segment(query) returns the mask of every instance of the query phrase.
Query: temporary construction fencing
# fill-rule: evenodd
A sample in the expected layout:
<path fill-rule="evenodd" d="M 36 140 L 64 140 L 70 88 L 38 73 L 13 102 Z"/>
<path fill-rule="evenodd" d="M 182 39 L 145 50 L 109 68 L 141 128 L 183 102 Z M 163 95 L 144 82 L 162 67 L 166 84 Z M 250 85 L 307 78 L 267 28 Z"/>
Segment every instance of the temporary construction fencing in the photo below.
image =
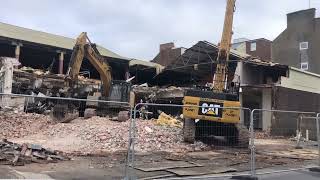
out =
<path fill-rule="evenodd" d="M 0 94 L 1 100 L 0 119 L 3 126 L 1 133 L 2 137 L 21 144 L 25 143 L 38 144 L 46 148 L 63 151 L 67 153 L 84 155 L 98 152 L 113 152 L 126 151 L 126 162 L 105 162 L 123 165 L 126 178 L 133 178 L 145 177 L 147 173 L 158 170 L 168 173 L 167 178 L 174 176 L 189 176 L 215 177 L 217 173 L 232 172 L 229 176 L 246 175 L 250 177 L 256 177 L 263 173 L 274 173 L 280 170 L 293 170 L 301 168 L 320 167 L 320 135 L 319 131 L 320 113 L 311 112 L 255 109 L 251 111 L 247 108 L 231 107 L 215 107 L 211 110 L 217 114 L 222 112 L 239 111 L 241 121 L 238 125 L 245 131 L 235 131 L 235 127 L 219 123 L 210 123 L 199 120 L 188 121 L 188 125 L 195 126 L 194 130 L 188 132 L 195 135 L 194 143 L 183 142 L 186 134 L 183 130 L 187 117 L 182 116 L 184 108 L 192 107 L 204 112 L 208 111 L 209 107 L 171 104 L 138 103 L 132 110 L 128 102 L 108 101 L 96 99 L 83 99 L 16 94 Z M 66 108 L 73 107 L 73 114 L 64 108 L 56 109 L 58 113 L 72 115 L 70 123 L 52 123 L 53 109 L 56 104 L 62 104 Z M 119 122 L 118 111 L 126 111 L 122 116 L 132 117 L 128 122 Z M 262 130 L 254 129 L 255 124 L 262 124 Z M 79 118 L 81 109 L 84 109 L 83 116 Z M 99 111 L 104 117 L 97 117 Z M 30 162 L 21 157 L 22 162 Z M 248 148 L 243 148 L 246 144 Z"/>
<path fill-rule="evenodd" d="M 320 153 L 317 151 L 317 147 L 320 142 L 319 135 L 319 127 L 317 123 L 317 112 L 293 111 L 277 110 L 253 109 L 251 113 L 251 122 L 253 123 L 262 122 L 264 130 L 268 133 L 259 134 L 259 132 L 254 131 L 255 135 L 253 136 L 252 155 L 251 175 L 254 177 L 258 174 L 265 173 L 274 173 L 280 170 L 293 170 L 301 168 L 308 168 L 320 165 L 316 163 L 320 157 Z M 265 171 L 257 173 L 256 169 L 268 168 L 268 172 Z"/>
<path fill-rule="evenodd" d="M 316 122 L 317 133 L 318 147 L 318 166 L 320 169 L 320 113 L 318 113 L 316 117 L 317 117 Z"/>
<path fill-rule="evenodd" d="M 229 139 L 233 139 L 235 134 L 228 133 L 227 137 L 222 137 L 221 131 L 226 130 L 224 126 L 216 126 L 212 128 L 211 124 L 202 125 L 197 123 L 202 122 L 199 120 L 195 120 L 197 129 L 194 134 L 199 135 L 195 142 L 190 144 L 183 142 L 183 128 L 186 122 L 186 117 L 181 116 L 184 105 L 168 104 L 160 104 L 140 103 L 135 106 L 131 123 L 126 171 L 126 178 L 139 178 L 143 171 L 145 173 L 158 170 L 170 172 L 164 177 L 168 178 L 172 176 L 193 176 L 205 178 L 216 177 L 215 173 L 230 172 L 234 172 L 224 176 L 246 176 L 253 179 L 261 174 L 270 173 L 275 173 L 281 171 L 290 171 L 315 167 L 320 167 L 320 153 L 319 146 L 320 142 L 319 133 L 319 124 L 320 114 L 313 112 L 257 109 L 251 110 L 247 108 L 238 108 L 241 112 L 241 123 L 249 133 L 248 138 L 249 142 L 249 152 L 238 146 L 224 140 Z M 141 147 L 143 138 L 138 134 L 143 130 L 148 131 L 154 137 L 162 137 L 159 139 L 155 138 L 150 140 L 150 145 L 145 148 Z M 139 123 L 145 121 L 152 121 L 162 127 L 145 127 Z M 164 128 L 174 136 L 167 138 L 163 138 L 163 134 L 156 134 Z M 256 123 L 262 126 L 263 129 L 254 129 Z M 155 109 L 156 111 L 149 112 L 145 109 Z M 161 120 L 163 117 L 167 118 L 169 122 Z M 249 120 L 243 115 L 250 114 Z M 228 108 L 216 108 L 224 111 Z M 147 117 L 154 120 L 142 120 Z M 159 113 L 152 117 L 153 112 Z M 195 106 L 198 108 L 207 108 L 200 106 Z M 151 156 L 144 156 L 145 152 Z M 142 150 L 151 150 L 148 152 Z M 232 154 L 238 154 L 233 157 Z M 177 129 L 177 124 L 180 124 Z"/>
<path fill-rule="evenodd" d="M 239 123 L 225 123 L 210 121 L 203 121 L 199 119 L 190 119 L 182 114 L 186 108 L 193 109 L 197 109 L 198 112 L 212 110 L 217 116 L 226 113 L 233 114 L 237 112 L 239 116 L 245 114 L 250 114 L 250 109 L 237 107 L 216 107 L 200 106 L 186 105 L 168 104 L 138 103 L 133 110 L 133 117 L 131 121 L 126 172 L 127 179 L 140 178 L 141 172 L 147 173 L 154 171 L 166 171 L 173 175 L 184 176 L 214 174 L 225 172 L 244 171 L 249 171 L 251 158 L 250 147 L 250 136 L 254 134 L 249 131 L 253 125 L 245 126 L 244 122 L 250 122 L 250 116 L 248 116 L 246 121 L 243 115 Z M 198 168 L 200 172 L 196 173 L 193 171 L 186 172 L 184 168 Z M 144 126 L 145 121 L 152 121 L 154 125 Z M 145 131 L 149 132 L 149 135 L 145 135 Z M 190 133 L 194 138 L 190 139 Z M 190 130 L 190 126 L 195 127 Z"/>
<path fill-rule="evenodd" d="M 8 139 L 8 141 L 17 143 L 21 145 L 28 143 L 32 147 L 37 148 L 36 154 L 42 148 L 61 151 L 72 156 L 96 154 L 108 154 L 116 152 L 125 152 L 127 148 L 128 141 L 129 121 L 122 121 L 126 118 L 129 119 L 131 110 L 128 102 L 107 101 L 96 99 L 84 99 L 42 96 L 18 94 L 5 94 L 0 94 L 1 104 L 0 112 L 1 138 Z M 60 114 L 61 117 L 67 117 L 69 123 L 61 123 L 54 113 Z M 106 166 L 117 164 L 122 161 L 109 160 L 105 162 Z M 22 158 L 26 155 L 20 155 L 21 163 L 29 163 L 26 158 Z M 54 109 L 56 105 L 61 105 L 60 108 Z M 80 112 L 82 107 L 85 112 Z M 125 153 L 124 154 L 120 158 L 125 158 Z M 4 155 L 0 153 L 1 158 Z"/>

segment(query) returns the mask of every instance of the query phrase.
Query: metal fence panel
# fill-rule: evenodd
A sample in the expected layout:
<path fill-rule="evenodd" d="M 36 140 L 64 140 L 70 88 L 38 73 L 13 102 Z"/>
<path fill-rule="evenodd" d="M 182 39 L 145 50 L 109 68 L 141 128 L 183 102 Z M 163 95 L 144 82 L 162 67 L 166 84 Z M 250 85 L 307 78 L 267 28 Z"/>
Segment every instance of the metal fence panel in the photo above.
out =
<path fill-rule="evenodd" d="M 239 171 L 244 172 L 250 170 L 250 161 L 251 157 L 249 144 L 250 138 L 249 127 L 243 124 L 248 121 L 243 120 L 238 124 L 243 132 L 235 131 L 235 127 L 230 124 L 216 123 L 197 119 L 191 123 L 195 127 L 194 131 L 190 131 L 195 135 L 195 142 L 184 142 L 184 130 L 187 118 L 182 115 L 183 108 L 189 107 L 204 108 L 201 106 L 188 106 L 172 104 L 162 104 L 140 103 L 134 107 L 128 148 L 127 167 L 126 175 L 127 179 L 138 178 L 146 178 L 146 176 L 152 176 L 157 171 L 167 178 L 174 175 L 183 176 L 199 175 L 214 174 L 226 172 L 234 172 Z M 225 111 L 229 110 L 248 111 L 250 115 L 250 109 L 235 107 L 229 107 L 227 108 L 218 108 L 217 111 Z M 243 138 L 237 139 L 238 135 Z M 181 169 L 184 167 L 188 169 Z"/>
<path fill-rule="evenodd" d="M 319 154 L 316 150 L 317 139 L 316 112 L 291 111 L 277 110 L 254 109 L 251 113 L 251 122 L 253 123 L 261 122 L 269 126 L 262 126 L 266 129 L 260 130 L 254 130 L 254 136 L 251 166 L 252 168 L 251 176 L 257 176 L 256 170 L 261 168 L 266 169 L 271 172 L 275 172 L 281 170 L 291 170 L 310 167 L 315 164 L 315 160 L 319 158 Z M 267 113 L 270 113 L 270 116 L 263 116 Z"/>
<path fill-rule="evenodd" d="M 317 114 L 317 120 L 316 118 L 317 124 L 316 123 L 317 130 L 317 135 L 318 149 L 318 165 L 320 169 L 320 113 Z"/>
<path fill-rule="evenodd" d="M 1 164 L 16 165 L 23 165 L 27 166 L 28 163 L 43 163 L 40 167 L 51 171 L 60 170 L 58 167 L 68 165 L 73 167 L 69 171 L 87 172 L 100 169 L 106 173 L 110 170 L 115 169 L 117 173 L 107 175 L 117 179 L 123 178 L 128 140 L 128 136 L 130 121 L 120 121 L 119 116 L 130 118 L 129 113 L 132 111 L 128 102 L 106 101 L 101 100 L 52 97 L 18 94 L 6 94 L 2 93 L 0 96 L 1 103 L 0 114 L 0 148 Z M 61 123 L 53 118 L 54 115 L 53 110 L 57 104 L 62 105 L 54 112 L 65 116 L 68 112 L 69 121 L 68 123 Z M 58 151 L 70 158 L 74 159 L 74 161 L 64 163 L 60 161 L 58 166 L 46 165 L 46 163 L 65 160 L 63 155 L 53 153 Z M 13 158 L 13 154 L 19 154 L 18 159 Z M 79 178 L 85 178 L 84 174 L 79 173 Z M 115 104 L 119 105 L 120 109 L 114 109 Z M 97 110 L 103 110 L 99 113 L 104 116 L 98 116 Z M 107 108 L 110 103 L 113 105 L 111 109 Z M 68 106 L 72 106 L 73 109 L 67 110 Z M 93 177 L 89 178 L 90 173 L 88 173 L 88 179 L 94 179 Z M 13 142 L 17 144 L 9 143 Z"/>

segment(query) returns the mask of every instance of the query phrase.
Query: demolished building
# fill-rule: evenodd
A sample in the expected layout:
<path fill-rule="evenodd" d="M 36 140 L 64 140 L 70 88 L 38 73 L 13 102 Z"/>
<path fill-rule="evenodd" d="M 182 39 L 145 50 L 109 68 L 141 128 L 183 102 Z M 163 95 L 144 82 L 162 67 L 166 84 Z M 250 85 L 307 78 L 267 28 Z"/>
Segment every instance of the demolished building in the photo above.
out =
<path fill-rule="evenodd" d="M 75 43 L 75 39 L 40 31 L 35 30 L 12 25 L 0 22 L 0 56 L 5 57 L 13 57 L 18 59 L 23 66 L 30 67 L 37 69 L 49 70 L 55 74 L 64 74 L 66 71 L 70 60 L 73 47 Z M 128 64 L 130 59 L 119 55 L 101 46 L 97 45 L 97 48 L 102 56 L 106 58 L 113 70 L 112 73 L 114 79 L 120 80 L 124 80 L 126 71 L 128 71 Z M 96 78 L 99 77 L 97 72 L 89 62 L 85 59 L 81 72 L 88 77 Z"/>
<path fill-rule="evenodd" d="M 61 90 L 65 88 L 65 76 L 75 43 L 75 39 L 16 26 L 4 23 L 0 23 L 0 54 L 2 65 L 1 81 L 2 93 L 26 94 L 28 95 L 61 97 Z M 111 68 L 112 79 L 111 96 L 105 100 L 118 101 L 129 101 L 130 84 L 124 81 L 128 78 L 129 68 L 129 63 L 130 59 L 119 55 L 99 45 L 91 44 L 96 47 L 102 57 L 107 61 Z M 79 74 L 79 80 L 77 86 L 85 86 L 90 92 L 88 98 L 99 99 L 101 92 L 101 83 L 98 71 L 91 65 L 87 59 L 84 59 Z M 35 103 L 43 109 L 30 110 L 41 113 L 47 109 L 51 109 L 51 105 L 45 105 L 45 108 L 43 103 L 50 104 L 47 102 Z M 2 101 L 1 107 L 9 105 L 18 101 L 13 100 L 11 101 Z M 26 102 L 30 109 L 35 100 Z M 20 103 L 23 103 L 25 98 L 21 98 Z"/>
<path fill-rule="evenodd" d="M 169 49 L 159 48 L 163 51 L 169 50 L 180 51 L 173 56 L 165 56 L 163 52 L 158 54 L 155 59 L 161 59 L 165 66 L 152 62 L 125 58 L 106 49 L 98 46 L 99 51 L 108 61 L 112 69 L 112 74 L 115 80 L 125 80 L 131 77 L 134 85 L 132 90 L 135 94 L 134 102 L 150 102 L 161 103 L 182 104 L 185 89 L 192 88 L 206 88 L 211 81 L 215 71 L 218 46 L 206 41 L 200 41 L 188 49 L 182 48 L 173 48 L 171 43 Z M 242 106 L 252 109 L 275 109 L 309 111 L 317 111 L 319 107 L 319 89 L 316 85 L 320 80 L 319 75 L 302 71 L 288 66 L 275 63 L 262 61 L 247 54 L 232 50 L 228 67 L 229 71 L 229 78 L 233 78 L 231 82 L 240 84 L 240 101 Z M 34 92 L 35 89 L 45 95 L 49 92 L 54 94 L 54 88 L 58 89 L 63 87 L 64 76 L 58 73 L 64 73 L 66 66 L 60 67 L 67 64 L 75 41 L 73 39 L 1 23 L 0 34 L 0 56 L 16 57 L 25 68 L 13 69 L 12 93 L 28 94 L 30 90 Z M 270 113 L 262 113 L 254 125 L 256 129 L 266 130 L 281 126 L 295 129 L 295 120 L 277 122 L 276 118 Z M 97 72 L 88 62 L 84 60 L 83 69 L 83 83 L 91 87 L 93 92 L 99 93 L 101 84 Z M 241 119 L 245 124 L 249 124 L 249 114 L 244 114 Z M 123 97 L 116 98 L 116 92 L 111 100 L 124 101 Z M 161 107 L 153 112 L 158 110 L 167 111 Z M 41 81 L 41 88 L 36 86 Z M 177 115 L 182 110 L 176 110 Z M 118 85 L 115 89 L 121 89 Z M 171 59 L 166 61 L 166 57 Z"/>
<path fill-rule="evenodd" d="M 232 50 L 230 55 L 229 72 L 233 78 L 233 82 L 240 83 L 240 101 L 242 106 L 252 109 L 267 109 L 299 111 L 317 112 L 320 107 L 320 90 L 317 85 L 320 81 L 319 75 L 303 71 L 289 66 L 271 62 L 266 62 L 255 58 L 247 54 Z M 153 94 L 149 100 L 158 103 L 175 103 L 182 104 L 182 100 L 184 95 L 185 88 L 205 87 L 208 82 L 211 82 L 216 67 L 216 59 L 219 47 L 206 41 L 199 41 L 168 65 L 158 74 L 153 77 L 149 84 L 153 84 L 159 87 L 171 87 L 166 89 L 160 88 L 152 90 Z M 294 134 L 296 129 L 296 123 L 297 117 L 275 117 L 281 115 L 268 112 L 263 112 L 258 115 L 254 124 L 255 129 L 268 130 L 283 128 L 289 131 L 277 132 L 273 132 L 283 135 Z M 241 118 L 245 125 L 249 125 L 249 114 L 244 113 Z M 315 131 L 313 123 L 306 122 L 303 126 L 307 129 Z"/>

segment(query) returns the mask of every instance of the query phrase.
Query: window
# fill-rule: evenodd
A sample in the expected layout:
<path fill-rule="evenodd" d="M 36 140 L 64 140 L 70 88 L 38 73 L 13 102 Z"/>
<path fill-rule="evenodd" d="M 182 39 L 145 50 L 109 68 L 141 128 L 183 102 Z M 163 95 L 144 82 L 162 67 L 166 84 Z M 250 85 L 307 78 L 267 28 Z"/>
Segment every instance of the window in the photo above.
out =
<path fill-rule="evenodd" d="M 299 45 L 300 50 L 304 50 L 308 49 L 308 42 L 301 42 Z"/>
<path fill-rule="evenodd" d="M 300 69 L 303 70 L 308 70 L 308 62 L 304 62 L 300 64 Z"/>
<path fill-rule="evenodd" d="M 250 51 L 256 51 L 256 42 L 252 42 L 250 45 Z"/>

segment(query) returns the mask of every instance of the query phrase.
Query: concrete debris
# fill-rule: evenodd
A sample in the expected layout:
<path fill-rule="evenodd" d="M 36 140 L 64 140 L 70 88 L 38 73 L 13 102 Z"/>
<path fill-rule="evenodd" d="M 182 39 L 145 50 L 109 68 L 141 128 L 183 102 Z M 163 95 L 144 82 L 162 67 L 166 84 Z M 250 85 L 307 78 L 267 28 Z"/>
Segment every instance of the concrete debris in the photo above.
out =
<path fill-rule="evenodd" d="M 26 164 L 35 163 L 51 163 L 64 160 L 71 160 L 65 155 L 59 151 L 54 151 L 50 149 L 44 149 L 41 145 L 22 143 L 24 144 L 19 144 L 8 141 L 4 138 L 0 143 L 0 164 L 10 165 L 17 166 L 21 166 Z"/>
<path fill-rule="evenodd" d="M 179 99 L 184 97 L 184 93 L 187 88 L 183 88 L 172 86 L 166 88 L 162 88 L 155 86 L 150 87 L 146 86 L 133 86 L 133 91 L 135 94 L 137 102 L 140 102 L 140 100 L 143 100 L 143 102 L 157 102 L 158 100 L 169 99 L 179 98 Z"/>
<path fill-rule="evenodd" d="M 255 137 L 258 139 L 270 139 L 272 137 L 271 134 L 270 130 L 266 131 L 256 131 L 255 133 Z"/>
<path fill-rule="evenodd" d="M 34 129 L 34 132 L 27 136 L 16 138 L 13 135 L 10 140 L 17 143 L 25 143 L 40 144 L 44 147 L 63 151 L 64 152 L 79 155 L 94 154 L 98 154 L 106 152 L 110 153 L 122 151 L 126 151 L 128 144 L 130 121 L 122 122 L 116 121 L 112 121 L 108 118 L 99 117 L 95 116 L 88 119 L 78 118 L 69 123 L 47 124 L 46 128 L 39 128 L 39 130 Z M 156 125 L 154 120 L 149 120 L 147 121 L 136 119 L 136 144 L 135 149 L 139 152 L 151 152 L 155 151 L 178 152 L 188 152 L 211 149 L 210 147 L 200 142 L 196 142 L 195 144 L 188 144 L 183 142 L 182 129 L 178 127 L 164 126 L 160 126 Z M 26 125 L 27 128 L 30 125 Z"/>
<path fill-rule="evenodd" d="M 155 123 L 157 125 L 167 126 L 174 127 L 180 127 L 181 129 L 182 125 L 182 122 L 163 112 L 161 112 L 158 118 Z"/>
<path fill-rule="evenodd" d="M 84 114 L 84 118 L 87 119 L 97 115 L 96 109 L 88 108 L 86 108 Z"/>
<path fill-rule="evenodd" d="M 129 112 L 130 111 L 120 111 L 118 114 L 117 121 L 121 122 L 128 121 L 130 119 Z"/>
<path fill-rule="evenodd" d="M 139 87 L 148 87 L 148 84 L 146 83 L 142 83 L 144 84 L 139 85 Z"/>
<path fill-rule="evenodd" d="M 145 126 L 145 128 L 146 132 L 151 133 L 153 132 L 153 130 L 147 126 Z"/>
<path fill-rule="evenodd" d="M 1 139 L 10 138 L 18 138 L 37 133 L 37 132 L 48 128 L 50 123 L 50 118 L 47 116 L 38 114 L 19 112 L 13 109 L 12 110 L 4 111 L 0 111 L 0 128 L 1 126 L 0 137 Z"/>
<path fill-rule="evenodd" d="M 58 94 L 60 89 L 64 89 L 64 81 L 65 75 L 59 74 L 51 74 L 37 69 L 33 69 L 29 67 L 25 67 L 25 68 L 18 69 L 14 69 L 13 84 L 13 89 L 12 89 L 14 93 L 20 93 L 27 94 L 31 90 L 36 92 L 40 92 L 46 95 L 46 96 L 50 96 L 50 94 L 54 95 Z M 91 87 L 97 89 L 98 85 L 101 82 L 98 80 L 96 80 L 84 78 L 79 76 L 80 82 L 79 80 L 80 85 L 90 86 Z"/>
<path fill-rule="evenodd" d="M 25 112 L 37 113 L 42 114 L 48 111 L 56 104 L 54 100 L 40 98 L 45 96 L 52 97 L 64 97 L 65 92 L 69 89 L 65 87 L 65 75 L 59 74 L 52 74 L 48 71 L 43 71 L 38 69 L 34 69 L 29 67 L 24 67 L 19 69 L 14 69 L 13 74 L 12 90 L 9 91 L 16 94 L 24 94 L 33 95 L 39 97 L 31 98 L 32 97 L 26 98 L 25 107 Z M 100 80 L 89 79 L 79 75 L 78 79 L 77 86 L 85 89 L 91 92 L 98 91 L 100 90 Z"/>

